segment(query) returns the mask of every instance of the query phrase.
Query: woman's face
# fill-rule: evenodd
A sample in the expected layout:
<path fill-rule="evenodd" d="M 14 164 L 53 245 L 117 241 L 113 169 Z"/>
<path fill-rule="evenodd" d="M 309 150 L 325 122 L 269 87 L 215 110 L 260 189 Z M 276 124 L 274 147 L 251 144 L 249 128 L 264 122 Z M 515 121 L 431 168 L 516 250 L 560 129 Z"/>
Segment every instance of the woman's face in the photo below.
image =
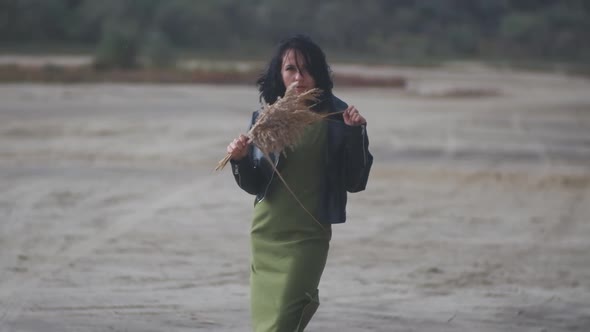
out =
<path fill-rule="evenodd" d="M 307 65 L 303 56 L 298 52 L 292 49 L 286 51 L 282 61 L 281 71 L 283 82 L 286 88 L 290 86 L 292 83 L 297 82 L 295 89 L 298 94 L 316 87 L 314 79 L 307 69 Z"/>

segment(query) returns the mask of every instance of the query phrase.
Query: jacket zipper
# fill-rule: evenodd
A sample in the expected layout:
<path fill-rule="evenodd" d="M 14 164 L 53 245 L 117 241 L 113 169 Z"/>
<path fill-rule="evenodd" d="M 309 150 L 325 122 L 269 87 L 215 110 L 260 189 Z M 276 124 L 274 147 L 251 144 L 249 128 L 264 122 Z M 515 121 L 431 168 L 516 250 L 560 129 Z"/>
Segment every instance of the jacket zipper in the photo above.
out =
<path fill-rule="evenodd" d="M 363 156 L 364 164 L 365 168 L 367 163 L 367 158 L 365 144 L 366 129 L 365 125 L 361 125 L 362 129 L 362 133 L 361 131 L 362 136 Z"/>

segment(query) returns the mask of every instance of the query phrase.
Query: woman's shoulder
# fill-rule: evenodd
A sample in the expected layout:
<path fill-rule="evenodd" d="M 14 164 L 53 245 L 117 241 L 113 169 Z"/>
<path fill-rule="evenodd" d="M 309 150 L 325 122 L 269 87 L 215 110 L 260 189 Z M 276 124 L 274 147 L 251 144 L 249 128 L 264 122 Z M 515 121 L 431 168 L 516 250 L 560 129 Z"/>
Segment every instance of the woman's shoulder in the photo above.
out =
<path fill-rule="evenodd" d="M 342 111 L 344 111 L 348 106 L 348 104 L 341 99 L 333 95 L 331 97 L 331 104 L 328 108 L 328 112 L 331 113 L 335 113 L 331 115 L 330 114 L 330 119 L 335 120 L 334 125 L 338 125 L 343 122 L 343 118 Z"/>
<path fill-rule="evenodd" d="M 258 107 L 258 108 L 253 111 L 252 114 L 253 117 L 256 117 L 264 111 L 264 107 L 266 107 L 261 103 Z"/>
<path fill-rule="evenodd" d="M 263 108 L 261 106 L 260 108 L 252 112 L 251 119 L 251 125 L 253 125 L 255 123 Z"/>
<path fill-rule="evenodd" d="M 345 110 L 348 106 L 348 105 L 346 102 L 339 98 L 334 95 L 332 95 L 332 101 L 333 107 L 335 111 L 341 111 Z"/>

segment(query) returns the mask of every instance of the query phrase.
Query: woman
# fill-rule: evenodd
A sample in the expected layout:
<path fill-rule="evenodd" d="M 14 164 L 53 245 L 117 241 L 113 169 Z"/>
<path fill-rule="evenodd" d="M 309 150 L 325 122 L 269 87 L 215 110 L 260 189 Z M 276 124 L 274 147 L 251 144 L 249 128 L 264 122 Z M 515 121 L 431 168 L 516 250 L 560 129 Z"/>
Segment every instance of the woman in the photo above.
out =
<path fill-rule="evenodd" d="M 312 213 L 314 218 L 299 204 L 275 174 L 272 167 L 258 148 L 251 144 L 245 135 L 241 135 L 228 145 L 227 151 L 231 156 L 232 171 L 238 185 L 247 192 L 256 195 L 251 235 L 252 262 L 250 283 L 251 289 L 251 311 L 254 330 L 258 332 L 279 331 L 303 331 L 319 305 L 318 290 L 319 281 L 325 266 L 331 237 L 331 224 L 345 222 L 347 192 L 357 192 L 365 189 L 373 157 L 369 152 L 365 119 L 354 106 L 348 106 L 332 94 L 333 84 L 323 51 L 306 36 L 296 35 L 280 42 L 266 70 L 257 81 L 261 99 L 270 105 L 285 94 L 286 87 L 295 84 L 296 92 L 300 93 L 316 87 L 323 91 L 319 101 L 312 109 L 317 112 L 338 113 L 325 120 L 308 127 L 300 141 L 293 151 L 288 150 L 288 159 L 278 155 L 271 156 L 277 168 L 305 208 Z M 258 112 L 254 112 L 250 125 L 255 122 Z"/>

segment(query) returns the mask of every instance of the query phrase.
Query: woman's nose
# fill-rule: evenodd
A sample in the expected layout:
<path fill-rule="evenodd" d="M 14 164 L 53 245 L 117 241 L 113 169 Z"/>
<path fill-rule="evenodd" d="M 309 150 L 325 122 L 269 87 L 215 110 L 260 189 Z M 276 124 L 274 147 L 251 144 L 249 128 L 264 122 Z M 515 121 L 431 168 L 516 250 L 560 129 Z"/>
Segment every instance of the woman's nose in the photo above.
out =
<path fill-rule="evenodd" d="M 303 77 L 303 76 L 300 71 L 297 71 L 295 75 L 295 79 L 296 81 L 300 81 Z"/>

